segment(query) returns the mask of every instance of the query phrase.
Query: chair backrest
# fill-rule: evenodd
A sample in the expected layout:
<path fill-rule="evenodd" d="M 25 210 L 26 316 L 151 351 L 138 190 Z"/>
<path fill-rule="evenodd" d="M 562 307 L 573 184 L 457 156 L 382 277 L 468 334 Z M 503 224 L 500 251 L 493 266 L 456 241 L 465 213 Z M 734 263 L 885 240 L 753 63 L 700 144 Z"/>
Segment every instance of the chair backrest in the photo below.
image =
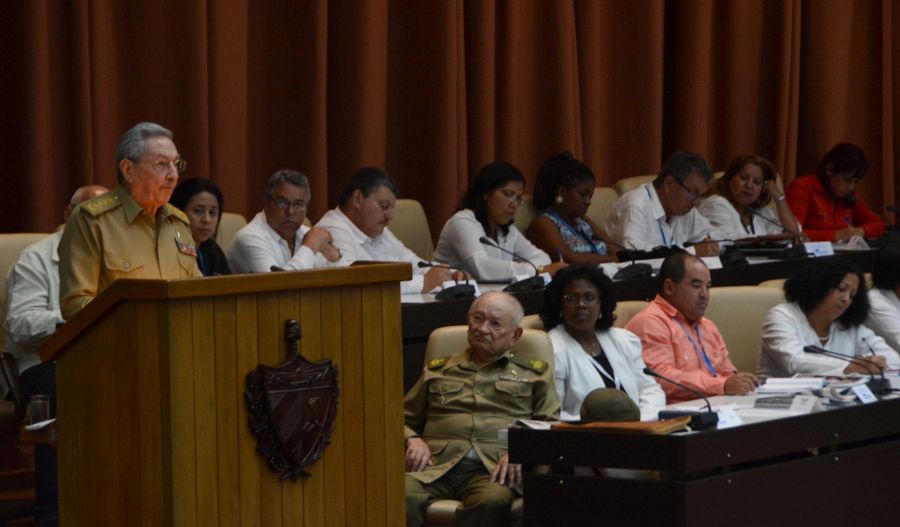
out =
<path fill-rule="evenodd" d="M 615 183 L 613 187 L 620 196 L 626 192 L 638 187 L 643 184 L 651 181 L 656 178 L 657 174 L 647 174 L 645 175 L 622 178 Z"/>
<path fill-rule="evenodd" d="M 45 233 L 10 233 L 6 234 L 0 234 L 0 273 L 0 277 L 3 281 L 3 285 L 0 288 L 0 325 L 6 320 L 7 299 L 5 281 L 9 271 L 18 259 L 23 249 L 49 235 Z M 5 351 L 5 333 L 0 329 L 0 352 Z"/>
<path fill-rule="evenodd" d="M 434 358 L 446 357 L 462 351 L 468 346 L 467 333 L 467 325 L 449 326 L 436 329 L 429 336 L 425 353 L 425 363 Z M 543 360 L 552 366 L 554 357 L 551 343 L 545 331 L 525 328 L 522 336 L 510 351 L 525 357 Z"/>
<path fill-rule="evenodd" d="M 225 254 L 227 254 L 233 242 L 234 237 L 238 230 L 247 224 L 247 220 L 242 215 L 237 213 L 223 212 L 222 217 L 219 223 L 216 238 L 217 243 Z"/>
<path fill-rule="evenodd" d="M 762 287 L 774 288 L 783 290 L 783 287 L 786 280 L 785 278 L 779 278 L 777 279 L 772 279 L 761 282 L 757 286 Z"/>
<path fill-rule="evenodd" d="M 586 215 L 595 225 L 602 228 L 605 223 L 607 214 L 615 202 L 619 198 L 619 194 L 611 187 L 596 187 L 592 199 L 591 204 Z"/>
<path fill-rule="evenodd" d="M 625 301 L 617 301 L 615 313 L 616 319 L 613 326 L 620 328 L 624 328 L 631 319 L 634 316 L 648 306 L 650 302 L 638 300 L 629 300 Z"/>
<path fill-rule="evenodd" d="M 524 234 L 528 228 L 533 219 L 538 215 L 538 211 L 534 204 L 532 195 L 527 195 L 523 197 L 524 201 L 518 208 L 514 218 L 514 224 L 518 230 Z"/>
<path fill-rule="evenodd" d="M 430 260 L 433 256 L 434 246 L 427 218 L 422 205 L 415 199 L 397 199 L 394 211 L 394 217 L 389 226 L 391 232 L 405 245 L 422 259 Z"/>
<path fill-rule="evenodd" d="M 709 303 L 705 316 L 716 324 L 726 344 L 731 360 L 739 371 L 752 373 L 756 373 L 761 341 L 760 338 L 763 320 L 770 309 L 784 301 L 782 290 L 771 287 L 747 286 L 730 286 L 711 288 Z"/>
<path fill-rule="evenodd" d="M 526 329 L 532 329 L 537 330 L 544 331 L 544 327 L 539 315 L 537 314 L 532 314 L 524 317 L 520 326 Z"/>

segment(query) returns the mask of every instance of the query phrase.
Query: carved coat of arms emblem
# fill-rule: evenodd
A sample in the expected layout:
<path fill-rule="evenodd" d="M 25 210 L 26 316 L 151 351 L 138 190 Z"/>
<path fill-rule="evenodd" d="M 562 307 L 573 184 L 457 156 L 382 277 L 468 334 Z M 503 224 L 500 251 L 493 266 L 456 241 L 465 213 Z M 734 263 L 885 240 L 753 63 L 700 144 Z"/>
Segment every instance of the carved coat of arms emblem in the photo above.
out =
<path fill-rule="evenodd" d="M 285 324 L 285 338 L 287 345 L 287 357 L 283 362 L 275 366 L 260 365 L 246 376 L 246 401 L 249 411 L 248 421 L 252 432 L 257 439 L 257 450 L 266 460 L 270 468 L 284 479 L 296 480 L 300 476 L 310 476 L 304 467 L 319 459 L 330 441 L 334 428 L 339 392 L 337 367 L 329 360 L 312 362 L 300 356 L 298 343 L 302 336 L 297 320 L 287 320 Z"/>

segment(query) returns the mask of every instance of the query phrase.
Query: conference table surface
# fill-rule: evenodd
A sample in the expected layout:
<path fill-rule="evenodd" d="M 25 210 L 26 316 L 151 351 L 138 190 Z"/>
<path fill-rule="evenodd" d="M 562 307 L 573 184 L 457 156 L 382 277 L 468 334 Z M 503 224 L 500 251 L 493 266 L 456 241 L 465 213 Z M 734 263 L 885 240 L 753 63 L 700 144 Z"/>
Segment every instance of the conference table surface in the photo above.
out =
<path fill-rule="evenodd" d="M 401 304 L 404 374 L 404 391 L 408 391 L 422 372 L 426 342 L 431 332 L 442 326 L 465 324 L 467 311 L 473 299 L 460 299 L 436 301 L 433 295 L 401 295 Z M 725 286 L 754 285 L 767 280 L 785 278 L 811 259 L 789 260 L 767 260 L 751 259 L 752 265 L 711 269 L 712 287 Z M 617 280 L 613 282 L 618 300 L 650 300 L 655 297 L 658 286 L 657 278 L 655 277 L 627 280 Z M 526 314 L 538 313 L 543 302 L 543 290 L 515 294 L 522 304 Z M 847 252 L 840 254 L 854 261 L 865 273 L 873 269 L 877 250 Z"/>

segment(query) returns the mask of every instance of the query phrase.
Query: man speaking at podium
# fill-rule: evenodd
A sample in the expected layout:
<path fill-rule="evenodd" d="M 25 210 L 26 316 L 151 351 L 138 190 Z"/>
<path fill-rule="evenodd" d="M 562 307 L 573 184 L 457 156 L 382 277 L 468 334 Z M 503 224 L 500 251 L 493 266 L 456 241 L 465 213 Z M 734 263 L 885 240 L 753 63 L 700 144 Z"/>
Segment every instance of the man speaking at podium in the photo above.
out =
<path fill-rule="evenodd" d="M 86 202 L 73 213 L 67 222 L 59 247 L 60 305 L 63 318 L 69 320 L 117 278 L 142 278 L 163 279 L 203 277 L 196 263 L 196 251 L 187 215 L 167 203 L 187 163 L 178 154 L 171 131 L 157 124 L 144 122 L 134 126 L 123 134 L 119 141 L 116 160 L 118 185 L 113 191 Z"/>

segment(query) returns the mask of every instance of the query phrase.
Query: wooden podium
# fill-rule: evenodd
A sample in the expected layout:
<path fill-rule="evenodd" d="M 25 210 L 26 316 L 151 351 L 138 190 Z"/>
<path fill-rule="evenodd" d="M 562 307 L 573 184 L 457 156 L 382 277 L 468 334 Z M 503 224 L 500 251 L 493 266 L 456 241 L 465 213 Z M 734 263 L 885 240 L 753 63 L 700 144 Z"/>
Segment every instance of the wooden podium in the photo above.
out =
<path fill-rule="evenodd" d="M 399 282 L 411 278 L 409 264 L 372 264 L 350 268 L 176 280 L 118 280 L 40 347 L 43 359 L 57 361 L 57 393 L 60 517 L 62 526 L 176 525 L 331 526 L 402 525 L 405 519 L 402 366 Z M 285 357 L 284 320 L 299 319 L 302 328 L 301 353 L 311 361 L 329 357 L 339 369 L 340 397 L 334 435 L 321 460 L 308 468 L 312 476 L 293 482 L 280 480 L 256 451 L 256 442 L 249 429 L 244 398 L 246 374 L 259 364 L 275 365 Z"/>

